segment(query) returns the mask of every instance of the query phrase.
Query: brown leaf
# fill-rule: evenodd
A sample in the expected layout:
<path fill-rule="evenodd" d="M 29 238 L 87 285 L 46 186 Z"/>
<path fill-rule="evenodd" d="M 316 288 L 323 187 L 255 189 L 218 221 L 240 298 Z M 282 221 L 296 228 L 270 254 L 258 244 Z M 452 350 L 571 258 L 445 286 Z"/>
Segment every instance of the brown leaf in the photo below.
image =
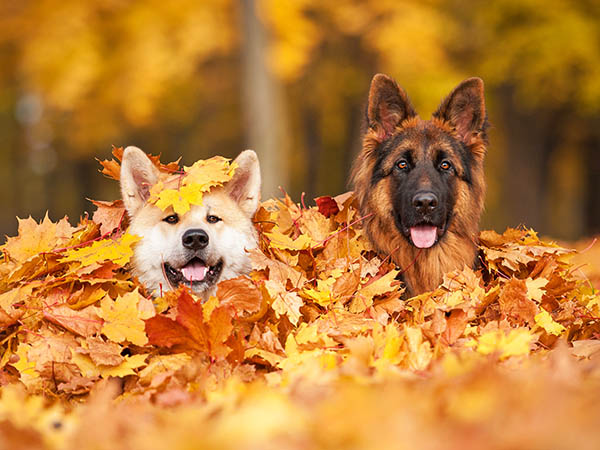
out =
<path fill-rule="evenodd" d="M 500 310 L 507 316 L 511 318 L 516 319 L 518 323 L 527 323 L 531 325 L 535 323 L 534 317 L 539 311 L 538 305 L 527 297 L 527 286 L 525 281 L 512 278 L 505 284 L 500 293 L 499 300 Z"/>
<path fill-rule="evenodd" d="M 106 342 L 100 337 L 94 336 L 86 339 L 88 350 L 83 354 L 88 354 L 94 363 L 94 364 L 99 365 L 116 366 L 122 363 L 124 360 L 123 356 L 121 355 L 122 347 L 116 343 L 110 341 Z"/>
<path fill-rule="evenodd" d="M 217 297 L 219 298 L 221 306 L 232 306 L 235 311 L 236 318 L 249 318 L 260 311 L 263 301 L 263 297 L 261 292 L 249 278 L 243 276 L 224 281 L 218 284 L 217 289 Z"/>
<path fill-rule="evenodd" d="M 96 312 L 96 308 L 92 306 L 87 307 L 78 311 L 72 309 L 68 306 L 64 305 L 58 305 L 44 309 L 43 317 L 47 320 L 63 327 L 71 332 L 84 337 L 88 337 L 100 332 L 103 321 L 98 316 Z"/>
<path fill-rule="evenodd" d="M 468 318 L 467 314 L 462 310 L 458 309 L 452 311 L 449 318 L 446 321 L 446 329 L 442 332 L 441 338 L 444 343 L 448 345 L 453 345 L 462 335 L 468 323 Z"/>
<path fill-rule="evenodd" d="M 125 208 L 122 200 L 113 201 L 113 202 L 90 200 L 98 209 L 93 213 L 92 220 L 100 226 L 100 233 L 103 235 L 108 235 L 120 227 L 125 216 Z"/>

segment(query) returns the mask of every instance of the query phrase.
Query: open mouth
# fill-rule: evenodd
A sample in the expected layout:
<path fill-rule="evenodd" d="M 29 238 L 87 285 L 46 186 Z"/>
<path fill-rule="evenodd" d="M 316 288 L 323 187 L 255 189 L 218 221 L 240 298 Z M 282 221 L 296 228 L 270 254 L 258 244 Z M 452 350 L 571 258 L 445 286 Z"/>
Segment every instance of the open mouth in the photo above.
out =
<path fill-rule="evenodd" d="M 204 261 L 199 258 L 195 257 L 179 268 L 176 268 L 165 262 L 163 265 L 164 272 L 170 284 L 174 288 L 181 284 L 185 285 L 194 290 L 204 290 L 216 283 L 221 273 L 223 266 L 223 261 L 221 260 L 216 264 L 211 266 L 207 265 Z"/>
<path fill-rule="evenodd" d="M 418 248 L 425 249 L 430 248 L 435 245 L 445 232 L 445 227 L 440 227 L 430 224 L 420 224 L 409 228 L 408 228 L 407 232 L 413 245 Z"/>

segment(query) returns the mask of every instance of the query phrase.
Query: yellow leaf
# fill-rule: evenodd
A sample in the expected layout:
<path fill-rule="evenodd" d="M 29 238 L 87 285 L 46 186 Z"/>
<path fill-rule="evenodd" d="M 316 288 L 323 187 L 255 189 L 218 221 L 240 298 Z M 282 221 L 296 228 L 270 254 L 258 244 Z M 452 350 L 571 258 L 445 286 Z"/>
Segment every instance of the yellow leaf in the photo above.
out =
<path fill-rule="evenodd" d="M 118 343 L 128 341 L 133 344 L 142 346 L 148 343 L 148 339 L 145 332 L 145 324 L 143 320 L 152 317 L 153 314 L 145 310 L 141 310 L 138 306 L 138 301 L 143 298 L 136 288 L 136 290 L 119 297 L 114 301 L 107 295 L 102 299 L 98 315 L 105 320 L 101 330 L 104 335 L 111 340 Z"/>
<path fill-rule="evenodd" d="M 543 328 L 547 333 L 552 334 L 558 336 L 562 334 L 566 329 L 565 327 L 558 323 L 554 321 L 552 317 L 545 309 L 534 317 L 536 324 Z"/>
<path fill-rule="evenodd" d="M 385 345 L 383 351 L 382 358 L 392 364 L 398 364 L 402 360 L 403 356 L 400 352 L 401 345 L 403 340 L 397 327 L 393 325 L 389 325 L 385 327 Z"/>
<path fill-rule="evenodd" d="M 72 233 L 77 230 L 71 227 L 66 217 L 56 223 L 52 223 L 47 214 L 39 224 L 30 217 L 26 219 L 18 219 L 18 236 L 14 237 L 8 237 L 5 245 L 1 247 L 3 251 L 9 252 L 10 258 L 22 263 L 31 257 L 44 252 L 49 252 L 58 247 L 67 245 L 72 236 Z"/>
<path fill-rule="evenodd" d="M 202 205 L 203 197 L 202 186 L 198 184 L 187 184 L 182 186 L 179 191 L 182 198 L 190 204 L 197 205 Z"/>
<path fill-rule="evenodd" d="M 473 341 L 468 345 L 476 346 L 476 350 L 480 353 L 485 355 L 498 352 L 500 359 L 505 359 L 511 356 L 518 356 L 530 354 L 530 346 L 534 339 L 529 330 L 523 328 L 519 328 L 510 331 L 507 336 L 502 330 L 494 330 L 481 335 L 477 341 Z"/>
<path fill-rule="evenodd" d="M 285 250 L 304 250 L 310 248 L 313 243 L 312 239 L 307 235 L 301 235 L 294 239 L 280 232 L 276 231 L 271 233 L 264 233 L 269 238 L 271 247 L 280 249 Z"/>
<path fill-rule="evenodd" d="M 456 291 L 450 292 L 445 295 L 442 299 L 442 300 L 448 308 L 453 308 L 465 302 L 464 296 L 462 291 L 458 290 Z"/>
<path fill-rule="evenodd" d="M 171 206 L 176 214 L 183 215 L 190 210 L 190 205 L 186 198 L 182 197 L 179 190 L 171 189 L 165 189 L 160 191 L 157 198 L 155 205 L 164 211 Z"/>
<path fill-rule="evenodd" d="M 33 347 L 29 344 L 24 343 L 20 343 L 15 354 L 20 358 L 17 362 L 10 364 L 14 367 L 19 371 L 22 377 L 36 378 L 40 376 L 35 369 L 36 365 L 36 361 L 30 361 L 28 358 L 28 352 Z"/>
<path fill-rule="evenodd" d="M 271 306 L 278 316 L 286 315 L 292 324 L 297 325 L 300 318 L 301 317 L 300 308 L 304 303 L 300 297 L 294 292 L 289 292 L 278 282 L 271 280 L 267 280 L 265 283 L 265 287 L 273 301 Z"/>
<path fill-rule="evenodd" d="M 542 298 L 545 293 L 542 289 L 544 287 L 548 284 L 548 280 L 544 278 L 539 278 L 535 279 L 527 278 L 526 282 L 528 297 L 535 301 L 540 302 Z"/>
<path fill-rule="evenodd" d="M 107 260 L 119 265 L 124 265 L 128 263 L 133 253 L 132 245 L 141 239 L 141 237 L 125 233 L 122 237 L 116 240 L 110 239 L 106 239 L 94 242 L 89 246 L 76 249 L 68 250 L 60 261 L 63 262 L 79 262 L 84 266 L 102 262 Z"/>
<path fill-rule="evenodd" d="M 331 277 L 325 280 L 317 279 L 317 289 L 305 289 L 302 291 L 305 296 L 311 299 L 321 306 L 326 306 L 338 299 L 332 297 L 331 289 L 337 279 Z"/>
<path fill-rule="evenodd" d="M 160 373 L 172 371 L 171 372 L 176 371 L 182 367 L 191 360 L 191 356 L 185 353 L 176 353 L 178 354 L 166 355 L 156 355 L 151 358 L 147 366 L 139 372 L 140 382 L 144 385 L 149 385 L 154 377 Z"/>
<path fill-rule="evenodd" d="M 373 298 L 379 295 L 382 295 L 400 288 L 396 285 L 392 286 L 399 271 L 397 270 L 392 270 L 387 273 L 375 281 L 363 287 L 356 293 L 355 297 L 351 302 L 349 306 L 349 311 L 353 313 L 358 313 L 363 312 L 373 304 Z"/>
<path fill-rule="evenodd" d="M 130 356 L 125 356 L 123 362 L 117 366 L 96 365 L 88 355 L 78 353 L 71 349 L 72 359 L 79 369 L 84 377 L 100 377 L 104 378 L 113 377 L 123 377 L 137 373 L 133 370 L 145 365 L 145 360 L 148 356 L 147 354 L 143 354 Z"/>
<path fill-rule="evenodd" d="M 238 164 L 220 156 L 216 156 L 207 160 L 201 160 L 196 162 L 190 167 L 185 167 L 186 176 L 184 177 L 183 184 L 188 185 L 196 184 L 200 186 L 201 190 L 205 192 L 213 187 L 222 185 L 231 179 L 237 167 Z"/>

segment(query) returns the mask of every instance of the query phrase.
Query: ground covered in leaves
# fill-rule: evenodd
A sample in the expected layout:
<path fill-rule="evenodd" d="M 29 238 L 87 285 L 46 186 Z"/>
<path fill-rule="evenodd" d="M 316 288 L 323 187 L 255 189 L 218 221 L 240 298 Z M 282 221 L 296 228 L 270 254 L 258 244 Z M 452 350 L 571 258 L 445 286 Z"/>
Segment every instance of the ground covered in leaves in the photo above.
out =
<path fill-rule="evenodd" d="M 73 226 L 65 219 L 59 221 L 19 219 L 19 233 L 2 245 L 0 265 L 0 448 L 46 449 L 329 448 L 400 448 L 597 449 L 600 445 L 600 302 L 597 260 L 586 265 L 586 254 L 594 255 L 598 246 L 586 243 L 581 254 L 539 239 L 533 230 L 509 229 L 501 235 L 491 231 L 481 232 L 480 268 L 449 273 L 438 290 L 405 300 L 401 283 L 396 280 L 403 270 L 371 252 L 360 227 L 362 221 L 351 194 L 316 199 L 317 206 L 307 207 L 285 198 L 264 201 L 255 218 L 261 249 L 251 253 L 255 270 L 246 276 L 220 283 L 216 296 L 203 304 L 183 289 L 153 300 L 126 270 L 137 237 L 126 233 L 127 222 L 121 202 L 96 202 L 97 212 Z M 102 162 L 104 173 L 118 179 L 118 148 L 115 160 Z M 163 171 L 177 171 L 177 164 L 163 165 L 154 160 Z M 188 201 L 171 192 L 169 202 Z"/>

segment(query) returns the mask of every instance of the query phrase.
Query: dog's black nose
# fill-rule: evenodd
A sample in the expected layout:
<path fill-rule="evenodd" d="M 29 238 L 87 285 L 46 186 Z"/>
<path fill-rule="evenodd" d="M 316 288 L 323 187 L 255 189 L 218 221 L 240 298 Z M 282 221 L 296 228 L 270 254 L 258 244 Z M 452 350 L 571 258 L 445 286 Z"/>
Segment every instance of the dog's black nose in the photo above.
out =
<path fill-rule="evenodd" d="M 419 192 L 413 197 L 412 202 L 414 208 L 420 213 L 425 213 L 432 212 L 438 205 L 438 199 L 436 195 L 432 192 Z"/>
<path fill-rule="evenodd" d="M 200 229 L 189 229 L 183 234 L 182 239 L 182 245 L 186 248 L 193 250 L 199 250 L 203 249 L 208 245 L 209 241 L 209 236 L 204 230 Z"/>

